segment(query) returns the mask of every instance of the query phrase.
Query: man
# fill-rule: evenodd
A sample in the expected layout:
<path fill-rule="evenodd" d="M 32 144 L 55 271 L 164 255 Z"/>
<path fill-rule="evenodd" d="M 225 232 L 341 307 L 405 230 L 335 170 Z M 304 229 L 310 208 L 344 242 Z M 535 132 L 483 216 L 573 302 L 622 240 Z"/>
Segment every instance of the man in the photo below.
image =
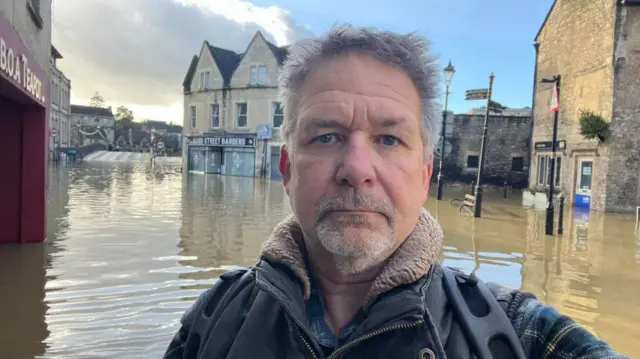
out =
<path fill-rule="evenodd" d="M 259 262 L 249 270 L 227 273 L 184 314 L 182 326 L 166 351 L 165 358 L 203 359 L 232 358 L 471 358 L 500 357 L 557 358 L 618 358 L 613 350 L 570 320 L 526 294 L 493 286 L 490 295 L 491 323 L 468 320 L 449 279 L 452 272 L 437 262 L 443 235 L 441 228 L 423 206 L 427 198 L 433 165 L 432 149 L 439 133 L 436 106 L 438 72 L 427 52 L 427 42 L 420 37 L 344 26 L 333 28 L 327 36 L 292 45 L 279 79 L 281 98 L 286 112 L 282 133 L 286 144 L 281 151 L 280 170 L 294 213 L 278 225 L 263 246 Z M 506 338 L 516 338 L 514 342 L 485 346 L 491 336 L 481 336 L 496 328 Z M 482 296 L 476 296 L 471 306 L 481 307 Z"/>

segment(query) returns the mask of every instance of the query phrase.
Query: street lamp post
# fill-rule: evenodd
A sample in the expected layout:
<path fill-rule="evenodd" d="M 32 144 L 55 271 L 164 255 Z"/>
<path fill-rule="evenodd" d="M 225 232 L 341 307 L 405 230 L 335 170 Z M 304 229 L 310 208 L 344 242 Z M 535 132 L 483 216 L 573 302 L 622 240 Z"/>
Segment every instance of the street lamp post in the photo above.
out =
<path fill-rule="evenodd" d="M 552 153 L 550 159 L 550 179 L 548 195 L 548 200 L 546 212 L 545 233 L 547 235 L 553 235 L 554 217 L 554 207 L 553 200 L 555 181 L 556 153 L 557 133 L 558 125 L 559 107 L 560 89 L 561 77 L 559 74 L 551 78 L 545 78 L 541 80 L 541 83 L 555 83 L 555 97 L 557 104 L 552 110 L 554 113 L 554 117 L 552 137 Z"/>
<path fill-rule="evenodd" d="M 487 93 L 487 102 L 485 115 L 484 122 L 482 139 L 477 178 L 476 184 L 476 188 L 474 210 L 474 217 L 478 218 L 481 217 L 482 199 L 483 194 L 482 185 L 482 175 L 484 164 L 484 160 L 486 149 L 486 140 L 488 128 L 488 122 L 490 113 L 492 89 L 495 76 L 492 72 L 490 78 L 489 87 Z"/>
<path fill-rule="evenodd" d="M 455 73 L 455 69 L 450 60 L 448 66 L 444 68 L 444 74 L 446 87 L 445 98 L 445 105 L 442 117 L 442 124 L 441 128 L 442 132 L 441 137 L 441 149 L 439 167 L 439 173 L 437 179 L 438 183 L 437 190 L 437 200 L 442 200 L 443 192 L 444 178 L 443 171 L 445 152 L 446 121 L 448 106 L 448 97 L 450 93 L 449 90 L 451 82 Z"/>

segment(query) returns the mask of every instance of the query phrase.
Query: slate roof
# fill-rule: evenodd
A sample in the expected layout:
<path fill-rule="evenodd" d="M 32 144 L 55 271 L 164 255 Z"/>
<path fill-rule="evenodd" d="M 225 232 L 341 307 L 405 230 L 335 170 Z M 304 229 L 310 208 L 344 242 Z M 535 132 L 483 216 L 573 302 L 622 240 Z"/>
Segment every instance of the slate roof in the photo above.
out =
<path fill-rule="evenodd" d="M 101 108 L 88 106 L 74 105 L 70 105 L 70 111 L 72 115 L 80 115 L 95 116 L 110 117 L 114 117 L 111 108 Z"/>
<path fill-rule="evenodd" d="M 237 67 L 244 54 L 238 54 L 233 51 L 209 45 L 210 52 L 216 63 L 223 78 L 224 84 L 227 87 L 230 83 L 232 74 Z"/>
<path fill-rule="evenodd" d="M 231 79 L 234 72 L 240 63 L 246 52 L 242 53 L 237 53 L 231 50 L 226 49 L 210 45 L 206 40 L 205 44 L 208 48 L 223 78 L 224 86 L 227 87 L 230 85 Z M 287 58 L 289 46 L 279 47 L 266 40 L 259 30 L 254 37 L 261 36 L 276 58 L 279 65 L 282 65 Z M 183 83 L 184 91 L 187 92 L 192 82 L 199 59 L 199 55 L 194 55 L 191 62 Z M 251 46 L 252 41 L 248 46 Z"/>

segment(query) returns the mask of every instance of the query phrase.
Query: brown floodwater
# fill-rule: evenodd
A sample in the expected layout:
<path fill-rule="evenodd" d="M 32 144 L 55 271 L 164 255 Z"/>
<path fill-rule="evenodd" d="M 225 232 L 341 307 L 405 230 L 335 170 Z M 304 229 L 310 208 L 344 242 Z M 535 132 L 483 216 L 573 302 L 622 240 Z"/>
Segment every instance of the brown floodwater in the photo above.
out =
<path fill-rule="evenodd" d="M 177 329 L 180 316 L 201 291 L 211 286 L 220 274 L 236 266 L 252 265 L 258 255 L 261 244 L 276 224 L 291 210 L 281 183 L 226 176 L 182 175 L 176 167 L 159 168 L 152 173 L 146 165 L 82 165 L 50 168 L 48 190 L 48 242 L 41 244 L 0 246 L 0 358 L 159 358 Z M 520 195 L 514 192 L 506 202 L 500 192 L 488 193 L 481 220 L 463 215 L 447 203 L 430 198 L 426 206 L 442 225 L 445 233 L 445 242 L 440 259 L 444 264 L 476 272 L 481 278 L 529 291 L 574 319 L 624 354 L 640 358 L 640 316 L 637 303 L 640 296 L 640 246 L 633 217 L 569 212 L 565 216 L 565 235 L 558 237 L 544 236 L 544 213 L 524 209 L 519 205 Z M 460 197 L 466 188 L 446 188 L 446 195 Z"/>

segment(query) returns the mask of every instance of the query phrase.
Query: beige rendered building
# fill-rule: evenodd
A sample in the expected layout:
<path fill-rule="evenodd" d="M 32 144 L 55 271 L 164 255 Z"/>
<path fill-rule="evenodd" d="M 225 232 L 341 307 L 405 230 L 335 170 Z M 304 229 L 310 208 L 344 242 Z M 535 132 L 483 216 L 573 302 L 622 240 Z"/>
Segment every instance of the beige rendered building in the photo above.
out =
<path fill-rule="evenodd" d="M 283 120 L 282 108 L 277 100 L 277 78 L 279 69 L 287 54 L 287 47 L 278 47 L 266 40 L 261 32 L 257 32 L 243 54 L 213 46 L 205 41 L 198 55 L 193 56 L 192 61 L 184 81 L 183 168 L 195 172 L 247 176 L 279 178 L 277 167 L 281 142 L 279 130 Z"/>

